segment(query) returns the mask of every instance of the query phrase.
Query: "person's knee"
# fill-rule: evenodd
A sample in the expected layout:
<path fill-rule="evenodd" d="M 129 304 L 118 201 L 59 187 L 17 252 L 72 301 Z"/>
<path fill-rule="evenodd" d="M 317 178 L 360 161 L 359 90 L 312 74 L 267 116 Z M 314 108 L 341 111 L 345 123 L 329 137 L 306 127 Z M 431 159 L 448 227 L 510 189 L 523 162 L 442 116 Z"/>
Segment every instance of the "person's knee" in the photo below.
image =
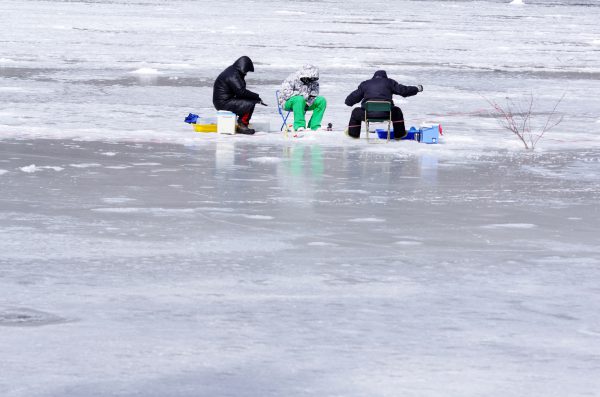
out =
<path fill-rule="evenodd" d="M 321 96 L 317 96 L 314 101 L 314 105 L 319 108 L 326 108 L 327 104 L 327 102 L 325 98 Z"/>
<path fill-rule="evenodd" d="M 298 95 L 293 97 L 292 96 L 293 102 L 292 107 L 300 107 L 303 109 L 304 109 L 306 105 L 306 101 L 304 97 L 302 95 Z"/>
<path fill-rule="evenodd" d="M 352 110 L 351 117 L 352 119 L 357 120 L 364 120 L 364 109 L 363 109 L 360 107 L 356 107 Z"/>
<path fill-rule="evenodd" d="M 392 109 L 392 119 L 394 122 L 398 122 L 403 121 L 403 114 L 400 108 L 396 106 L 395 105 Z"/>
<path fill-rule="evenodd" d="M 306 106 L 306 101 L 304 97 L 300 95 L 296 95 L 291 97 L 284 103 L 284 109 L 289 111 L 292 110 L 302 109 L 304 110 Z"/>

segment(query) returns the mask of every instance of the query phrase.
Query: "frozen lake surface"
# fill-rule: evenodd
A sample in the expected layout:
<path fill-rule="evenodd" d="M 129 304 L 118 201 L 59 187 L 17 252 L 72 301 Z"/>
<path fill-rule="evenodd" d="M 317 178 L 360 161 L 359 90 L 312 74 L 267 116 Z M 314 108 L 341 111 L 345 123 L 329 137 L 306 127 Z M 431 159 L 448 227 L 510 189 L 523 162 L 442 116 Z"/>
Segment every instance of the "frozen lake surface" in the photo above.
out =
<path fill-rule="evenodd" d="M 496 155 L 457 161 L 429 155 L 411 156 L 357 148 L 341 149 L 314 144 L 264 145 L 247 136 L 198 146 L 131 143 L 103 143 L 50 140 L 0 142 L 2 196 L 0 218 L 0 349 L 2 353 L 0 392 L 5 396 L 256 396 L 307 395 L 508 396 L 587 396 L 599 390 L 600 345 L 598 221 L 600 151 Z"/>
<path fill-rule="evenodd" d="M 600 7 L 596 1 L 527 1 L 520 7 L 504 1 L 345 1 L 229 1 L 30 1 L 4 0 L 0 8 L 0 393 L 5 397 L 392 396 L 427 397 L 597 396 L 600 389 L 600 250 L 598 246 L 600 183 Z M 215 74 L 244 53 L 254 59 L 257 69 L 246 80 L 272 107 L 257 109 L 256 120 L 278 125 L 273 93 L 285 76 L 308 61 L 320 65 L 322 92 L 329 104 L 325 118 L 337 131 L 296 140 L 263 131 L 252 137 L 194 133 L 182 121 L 188 112 L 212 116 L 211 89 Z M 404 84 L 424 84 L 425 92 L 399 102 L 410 125 L 440 121 L 447 131 L 440 145 L 409 142 L 382 144 L 348 140 L 341 131 L 350 114 L 342 99 L 380 67 Z M 530 154 L 490 116 L 486 99 L 524 98 L 533 93 L 536 120 L 543 121 L 561 95 L 567 94 L 557 110 L 565 120 Z"/>

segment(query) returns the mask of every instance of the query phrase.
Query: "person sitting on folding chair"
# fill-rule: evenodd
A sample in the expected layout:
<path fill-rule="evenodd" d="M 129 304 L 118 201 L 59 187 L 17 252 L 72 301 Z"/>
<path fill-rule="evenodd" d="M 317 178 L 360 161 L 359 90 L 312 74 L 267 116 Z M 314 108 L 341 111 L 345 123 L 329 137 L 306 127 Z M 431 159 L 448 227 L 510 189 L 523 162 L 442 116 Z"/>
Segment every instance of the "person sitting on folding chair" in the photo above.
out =
<path fill-rule="evenodd" d="M 394 105 L 392 98 L 394 94 L 404 97 L 414 96 L 419 92 L 423 91 L 423 85 L 413 86 L 405 86 L 387 77 L 387 73 L 383 70 L 378 70 L 370 80 L 363 81 L 358 88 L 347 96 L 345 103 L 348 106 L 352 106 L 362 101 L 361 106 L 353 109 L 350 119 L 348 129 L 348 135 L 353 138 L 360 138 L 361 122 L 365 120 L 365 113 L 364 104 L 368 101 L 386 101 L 392 104 L 391 115 L 394 132 L 394 139 L 398 140 L 406 136 L 406 132 L 403 114 L 400 108 Z M 369 111 L 369 118 L 388 118 L 390 114 L 372 114 Z"/>
<path fill-rule="evenodd" d="M 279 97 L 280 104 L 283 109 L 287 111 L 293 111 L 294 117 L 294 125 L 293 127 L 295 131 L 302 131 L 306 129 L 305 113 L 312 110 L 313 114 L 307 126 L 312 130 L 317 130 L 321 127 L 321 123 L 326 107 L 326 102 L 325 98 L 319 95 L 319 71 L 317 67 L 313 65 L 308 64 L 303 66 L 300 70 L 288 76 L 283 82 Z"/>

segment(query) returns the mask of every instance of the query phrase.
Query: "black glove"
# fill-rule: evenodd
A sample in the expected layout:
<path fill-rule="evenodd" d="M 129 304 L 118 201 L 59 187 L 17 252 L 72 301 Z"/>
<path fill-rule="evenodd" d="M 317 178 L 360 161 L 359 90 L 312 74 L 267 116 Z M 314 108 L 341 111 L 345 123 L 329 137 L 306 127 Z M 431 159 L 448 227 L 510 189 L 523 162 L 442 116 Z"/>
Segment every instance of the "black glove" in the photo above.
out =
<path fill-rule="evenodd" d="M 417 85 L 418 92 L 422 92 L 423 90 L 423 86 L 421 85 Z"/>
<path fill-rule="evenodd" d="M 263 102 L 263 100 L 259 98 L 257 103 L 264 106 L 268 106 L 267 104 Z"/>

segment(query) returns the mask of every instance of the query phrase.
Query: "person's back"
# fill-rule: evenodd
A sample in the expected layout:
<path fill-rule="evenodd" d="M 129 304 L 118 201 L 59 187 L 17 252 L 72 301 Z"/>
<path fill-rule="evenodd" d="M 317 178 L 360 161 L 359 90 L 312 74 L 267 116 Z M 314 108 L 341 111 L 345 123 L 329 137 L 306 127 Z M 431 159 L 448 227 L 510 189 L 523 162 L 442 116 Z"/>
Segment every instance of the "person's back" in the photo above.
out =
<path fill-rule="evenodd" d="M 400 84 L 392 79 L 388 78 L 386 71 L 380 70 L 375 73 L 371 79 L 364 81 L 359 85 L 358 89 L 349 94 L 345 101 L 347 106 L 352 106 L 357 103 L 362 101 L 362 105 L 366 101 L 373 100 L 390 101 L 393 105 L 393 94 L 405 97 L 416 95 L 419 91 L 418 87 L 406 86 Z"/>
<path fill-rule="evenodd" d="M 393 95 L 398 95 L 406 97 L 415 95 L 423 90 L 423 86 L 405 86 L 387 77 L 387 73 L 383 70 L 379 70 L 374 74 L 372 78 L 359 84 L 358 88 L 347 96 L 345 103 L 349 107 L 361 102 L 361 107 L 353 109 L 350 120 L 348 130 L 348 135 L 355 138 L 360 136 L 361 123 L 365 118 L 365 112 L 362 107 L 366 101 L 386 101 L 392 103 L 392 120 L 394 127 L 395 139 L 400 139 L 406 135 L 404 117 L 400 108 L 394 105 L 393 99 Z M 374 116 L 378 117 L 381 115 L 370 115 L 370 117 Z"/>
<path fill-rule="evenodd" d="M 213 90 L 213 104 L 217 110 L 225 109 L 226 103 L 232 99 L 257 99 L 258 95 L 246 90 L 246 86 L 245 77 L 248 72 L 254 72 L 253 64 L 250 58 L 246 56 L 242 56 L 222 72 L 218 76 L 214 83 Z"/>
<path fill-rule="evenodd" d="M 221 72 L 215 81 L 213 87 L 213 104 L 217 110 L 228 100 L 235 97 L 235 94 L 229 85 L 229 81 L 238 70 L 232 65 Z"/>

